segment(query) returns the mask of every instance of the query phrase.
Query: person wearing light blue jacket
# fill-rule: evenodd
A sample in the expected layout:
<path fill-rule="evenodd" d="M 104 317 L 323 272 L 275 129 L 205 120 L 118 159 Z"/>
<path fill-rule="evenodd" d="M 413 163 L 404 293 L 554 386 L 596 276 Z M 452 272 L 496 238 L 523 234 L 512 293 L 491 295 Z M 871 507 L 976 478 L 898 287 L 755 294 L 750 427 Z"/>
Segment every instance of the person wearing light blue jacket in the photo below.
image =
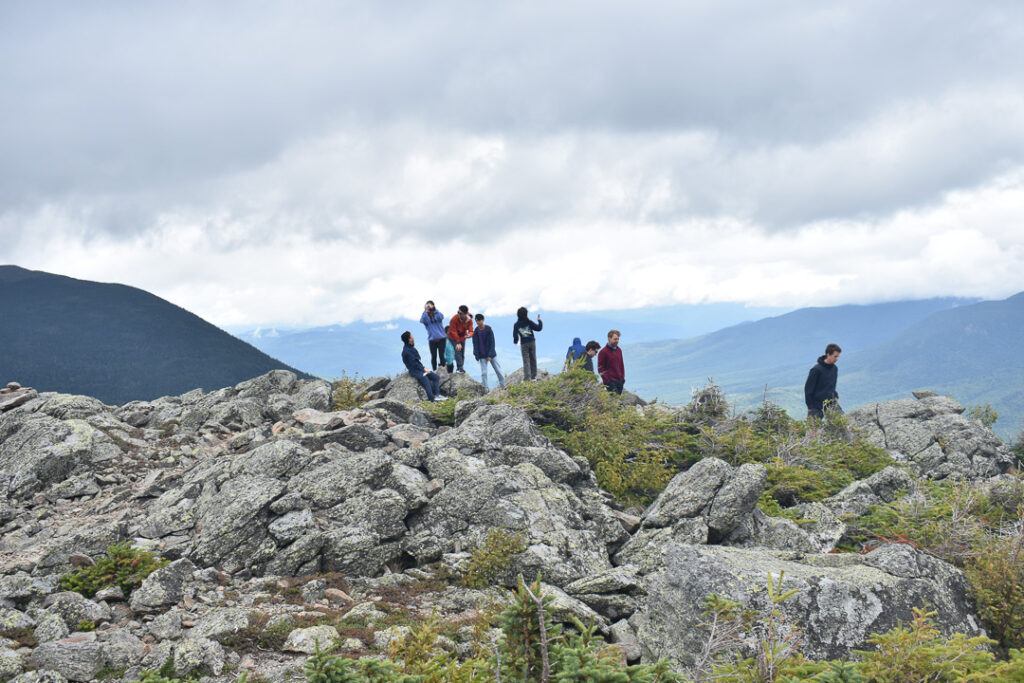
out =
<path fill-rule="evenodd" d="M 425 327 L 429 345 L 432 369 L 435 370 L 444 357 L 447 337 L 444 327 L 445 319 L 443 313 L 437 311 L 433 301 L 427 300 L 420 321 Z"/>

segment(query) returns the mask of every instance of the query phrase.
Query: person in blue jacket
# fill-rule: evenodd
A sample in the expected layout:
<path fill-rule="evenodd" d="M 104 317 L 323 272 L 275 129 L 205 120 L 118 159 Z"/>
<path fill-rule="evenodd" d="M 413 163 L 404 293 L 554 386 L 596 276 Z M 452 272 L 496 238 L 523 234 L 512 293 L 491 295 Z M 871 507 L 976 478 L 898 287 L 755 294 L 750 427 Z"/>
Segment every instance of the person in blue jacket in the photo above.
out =
<path fill-rule="evenodd" d="M 480 363 L 482 378 L 482 383 L 485 389 L 488 389 L 488 363 L 494 370 L 500 386 L 505 387 L 504 377 L 496 358 L 495 338 L 492 328 L 484 323 L 485 318 L 484 314 L 476 314 L 475 318 L 476 326 L 472 339 L 474 356 Z"/>
<path fill-rule="evenodd" d="M 403 342 L 402 359 L 410 375 L 416 379 L 423 387 L 427 395 L 427 399 L 432 402 L 441 400 L 440 395 L 440 378 L 436 373 L 426 370 L 414 345 L 414 337 L 410 331 L 404 331 L 401 336 Z"/>
<path fill-rule="evenodd" d="M 433 300 L 428 300 L 424 307 L 424 311 L 419 321 L 425 326 L 428 339 L 432 369 L 436 370 L 443 359 L 446 347 L 447 336 L 444 327 L 445 315 L 436 310 Z"/>
<path fill-rule="evenodd" d="M 573 344 L 568 348 L 563 367 L 563 373 L 578 364 L 575 362 L 579 360 L 585 355 L 586 350 L 579 337 L 575 337 L 573 340 Z"/>

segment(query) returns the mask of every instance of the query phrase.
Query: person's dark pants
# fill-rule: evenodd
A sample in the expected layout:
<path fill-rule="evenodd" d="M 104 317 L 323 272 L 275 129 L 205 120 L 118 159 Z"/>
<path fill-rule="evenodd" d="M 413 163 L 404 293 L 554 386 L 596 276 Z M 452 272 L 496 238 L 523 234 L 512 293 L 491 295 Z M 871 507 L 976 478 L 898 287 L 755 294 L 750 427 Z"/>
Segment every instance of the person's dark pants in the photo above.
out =
<path fill-rule="evenodd" d="M 808 418 L 816 418 L 820 420 L 824 418 L 823 409 L 809 409 L 807 415 Z"/>
<path fill-rule="evenodd" d="M 622 394 L 624 386 L 624 381 L 609 381 L 603 383 L 607 391 L 620 395 Z"/>
<path fill-rule="evenodd" d="M 523 365 L 523 377 L 524 381 L 535 380 L 537 375 L 537 366 L 536 345 L 536 341 L 526 342 L 520 342 Z"/>
<path fill-rule="evenodd" d="M 429 340 L 429 346 L 432 369 L 436 370 L 439 364 L 444 365 L 444 359 L 446 342 L 445 338 L 434 340 Z"/>
<path fill-rule="evenodd" d="M 427 400 L 432 401 L 440 394 L 440 379 L 438 375 L 432 371 L 426 374 L 415 374 L 411 373 L 419 382 L 424 389 L 427 395 Z"/>
<path fill-rule="evenodd" d="M 464 368 L 465 350 L 465 345 L 463 342 L 461 350 L 458 345 L 456 347 L 454 351 L 455 361 L 457 368 L 457 372 L 465 372 Z"/>

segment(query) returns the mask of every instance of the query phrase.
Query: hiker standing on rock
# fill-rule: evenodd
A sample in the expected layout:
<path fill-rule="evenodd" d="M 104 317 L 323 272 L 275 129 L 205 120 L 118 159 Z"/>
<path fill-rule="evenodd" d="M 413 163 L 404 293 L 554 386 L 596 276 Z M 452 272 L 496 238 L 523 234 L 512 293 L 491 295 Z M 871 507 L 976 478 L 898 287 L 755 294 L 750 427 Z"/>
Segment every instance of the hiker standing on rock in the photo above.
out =
<path fill-rule="evenodd" d="M 485 318 L 484 314 L 475 314 L 476 329 L 473 335 L 473 349 L 475 358 L 479 361 L 481 369 L 482 383 L 485 390 L 489 389 L 488 382 L 488 363 L 494 370 L 500 386 L 505 388 L 505 380 L 500 367 L 496 359 L 495 339 L 492 328 L 484 322 Z"/>
<path fill-rule="evenodd" d="M 607 391 L 621 395 L 623 390 L 625 377 L 622 353 L 618 345 L 621 334 L 618 330 L 609 330 L 607 337 L 608 341 L 605 347 L 598 353 L 598 372 Z"/>
<path fill-rule="evenodd" d="M 401 336 L 403 342 L 402 359 L 410 375 L 417 379 L 426 392 L 428 401 L 440 401 L 440 378 L 436 373 L 426 370 L 421 361 L 420 356 L 414 345 L 414 337 L 410 331 L 404 331 Z"/>
<path fill-rule="evenodd" d="M 838 394 L 836 390 L 838 373 L 836 363 L 841 353 L 841 349 L 838 344 L 831 343 L 826 346 L 824 355 L 819 357 L 815 366 L 810 369 L 804 388 L 805 394 L 805 402 L 808 409 L 808 416 L 820 419 L 824 418 L 824 409 L 837 410 L 842 415 L 842 410 L 838 403 Z"/>
<path fill-rule="evenodd" d="M 539 313 L 536 324 L 528 318 L 528 310 L 524 307 L 520 307 L 517 312 L 517 320 L 514 325 L 513 336 L 513 343 L 520 345 L 523 362 L 523 381 L 531 381 L 536 380 L 537 370 L 536 339 L 534 333 L 542 330 L 543 324 Z"/>
<path fill-rule="evenodd" d="M 473 336 L 473 319 L 469 314 L 468 306 L 460 305 L 457 314 L 450 319 L 448 331 L 448 337 L 454 345 L 455 356 L 455 360 L 457 367 L 457 372 L 464 373 L 465 344 L 467 340 Z"/>
<path fill-rule="evenodd" d="M 433 300 L 428 300 L 424 307 L 424 311 L 419 321 L 425 326 L 428 339 L 432 369 L 436 370 L 439 364 L 443 364 L 446 341 L 446 336 L 444 328 L 444 314 L 436 310 Z"/>

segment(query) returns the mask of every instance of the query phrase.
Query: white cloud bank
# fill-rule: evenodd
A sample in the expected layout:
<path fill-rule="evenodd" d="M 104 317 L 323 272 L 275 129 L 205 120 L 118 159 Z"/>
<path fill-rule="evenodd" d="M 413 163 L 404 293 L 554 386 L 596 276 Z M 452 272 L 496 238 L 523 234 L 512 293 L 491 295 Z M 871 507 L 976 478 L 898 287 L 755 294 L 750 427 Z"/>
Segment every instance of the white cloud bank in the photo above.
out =
<path fill-rule="evenodd" d="M 313 2 L 299 13 L 263 4 L 142 6 L 113 2 L 101 11 L 73 3 L 58 18 L 33 5 L 0 7 L 0 74 L 5 120 L 0 140 L 0 262 L 147 289 L 221 325 L 315 325 L 416 315 L 426 298 L 502 315 L 519 307 L 577 310 L 720 301 L 780 306 L 822 305 L 948 295 L 1002 297 L 1024 289 L 1024 8 L 1014 2 L 933 2 L 927 12 L 876 1 L 842 8 L 786 1 L 759 8 L 740 2 L 655 3 L 624 9 L 596 4 L 485 6 L 473 3 L 339 5 Z"/>

